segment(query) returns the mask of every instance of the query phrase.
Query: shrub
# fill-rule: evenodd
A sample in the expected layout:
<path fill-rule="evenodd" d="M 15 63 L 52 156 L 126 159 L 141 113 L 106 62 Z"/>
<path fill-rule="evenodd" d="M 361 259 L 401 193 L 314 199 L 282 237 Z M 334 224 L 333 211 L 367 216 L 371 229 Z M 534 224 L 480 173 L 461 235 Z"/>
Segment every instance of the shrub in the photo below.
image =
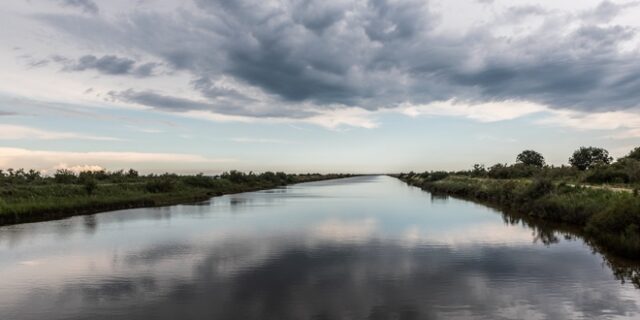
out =
<path fill-rule="evenodd" d="M 84 182 L 84 188 L 88 195 L 92 195 L 95 191 L 97 189 L 98 185 L 95 179 L 91 178 L 90 179 L 86 179 Z"/>
<path fill-rule="evenodd" d="M 544 177 L 549 179 L 574 178 L 580 176 L 581 171 L 574 167 L 570 166 L 565 166 L 563 165 L 559 167 L 549 166 L 542 169 L 539 174 L 540 177 Z"/>
<path fill-rule="evenodd" d="M 77 182 L 77 177 L 74 172 L 71 171 L 66 169 L 58 169 L 54 175 L 54 178 L 56 183 L 67 184 L 72 184 Z"/>
<path fill-rule="evenodd" d="M 536 179 L 526 188 L 523 195 L 527 200 L 532 199 L 537 199 L 549 194 L 555 190 L 555 187 L 552 181 L 548 179 Z"/>
<path fill-rule="evenodd" d="M 212 188 L 215 184 L 215 180 L 211 177 L 205 176 L 201 173 L 198 174 L 194 176 L 188 176 L 184 178 L 183 179 L 184 183 L 190 186 L 204 188 Z"/>
<path fill-rule="evenodd" d="M 471 176 L 476 177 L 482 177 L 486 176 L 487 172 L 484 165 L 480 164 L 474 164 L 471 172 Z"/>
<path fill-rule="evenodd" d="M 632 159 L 640 161 L 640 147 L 636 147 L 625 157 L 631 159 Z"/>
<path fill-rule="evenodd" d="M 243 183 L 248 181 L 249 179 L 247 174 L 234 170 L 232 170 L 228 172 L 224 172 L 221 176 L 222 179 L 225 179 L 230 181 L 233 183 Z"/>
<path fill-rule="evenodd" d="M 640 227 L 640 199 L 636 198 L 629 194 L 618 194 L 615 199 L 612 199 L 612 206 L 606 210 L 596 213 L 588 226 L 588 230 L 595 232 L 621 232 L 626 229 L 629 225 L 634 224 Z"/>
<path fill-rule="evenodd" d="M 604 167 L 597 167 L 590 172 L 585 179 L 586 182 L 593 183 L 629 183 L 630 179 L 629 175 L 622 169 L 615 168 L 610 166 Z"/>
<path fill-rule="evenodd" d="M 529 165 L 523 163 L 520 163 L 509 166 L 501 164 L 497 164 L 489 168 L 488 175 L 490 178 L 499 179 L 512 179 L 527 178 L 532 177 L 541 171 L 541 168 L 535 166 Z"/>
<path fill-rule="evenodd" d="M 447 178 L 449 175 L 449 173 L 444 171 L 434 171 L 432 172 L 425 172 L 420 174 L 419 177 L 423 179 L 424 181 L 429 182 L 433 182 L 441 180 Z"/>
<path fill-rule="evenodd" d="M 169 177 L 159 177 L 161 178 L 156 178 L 150 181 L 146 182 L 145 188 L 148 192 L 155 193 L 172 192 L 176 187 L 176 181 Z"/>
<path fill-rule="evenodd" d="M 630 183 L 635 183 L 640 182 L 640 161 L 633 158 L 622 158 L 614 165 L 620 168 L 620 170 L 624 171 L 628 177 Z"/>

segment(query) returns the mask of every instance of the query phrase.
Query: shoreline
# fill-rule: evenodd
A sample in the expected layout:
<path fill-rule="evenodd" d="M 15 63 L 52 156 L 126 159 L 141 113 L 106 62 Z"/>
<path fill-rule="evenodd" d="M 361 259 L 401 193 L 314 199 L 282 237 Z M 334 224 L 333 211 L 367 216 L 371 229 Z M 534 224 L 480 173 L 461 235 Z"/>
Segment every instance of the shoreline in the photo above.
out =
<path fill-rule="evenodd" d="M 77 199 L 71 204 L 61 205 L 57 208 L 36 209 L 31 211 L 20 213 L 5 213 L 0 211 L 0 227 L 21 224 L 59 220 L 75 216 L 89 215 L 121 210 L 143 208 L 149 208 L 198 203 L 209 199 L 226 195 L 267 190 L 304 183 L 347 178 L 357 176 L 344 174 L 345 175 L 331 175 L 315 176 L 311 178 L 296 178 L 300 180 L 279 184 L 251 185 L 235 184 L 226 189 L 189 188 L 172 192 L 156 193 L 145 193 L 128 196 L 105 198 L 101 198 L 88 196 L 84 198 Z"/>
<path fill-rule="evenodd" d="M 470 178 L 455 176 L 435 181 L 427 181 L 414 177 L 409 178 L 391 175 L 407 184 L 437 195 L 444 195 L 481 204 L 501 211 L 505 216 L 519 220 L 525 220 L 529 224 L 544 224 L 555 229 L 569 230 L 572 234 L 577 235 L 604 255 L 614 255 L 616 259 L 623 259 L 635 263 L 640 262 L 640 235 L 634 226 L 633 220 L 638 213 L 629 211 L 634 207 L 627 202 L 640 200 L 631 194 L 602 189 L 583 188 L 572 186 L 544 185 L 549 190 L 536 190 L 541 187 L 534 181 L 518 181 L 495 179 L 476 181 Z M 593 204 L 599 202 L 597 207 Z"/>

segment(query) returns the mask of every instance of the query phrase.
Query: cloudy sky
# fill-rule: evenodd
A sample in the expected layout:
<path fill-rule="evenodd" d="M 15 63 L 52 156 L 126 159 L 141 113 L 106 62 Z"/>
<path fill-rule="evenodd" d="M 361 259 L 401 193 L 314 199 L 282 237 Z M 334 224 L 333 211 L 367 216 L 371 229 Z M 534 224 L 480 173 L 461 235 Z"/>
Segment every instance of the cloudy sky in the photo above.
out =
<path fill-rule="evenodd" d="M 229 169 L 252 170 L 380 172 L 468 168 L 474 163 L 513 162 L 519 150 L 533 148 L 543 153 L 551 164 L 563 164 L 580 145 L 602 146 L 618 157 L 640 144 L 640 1 L 419 0 L 108 0 L 16 0 L 3 4 L 0 20 L 0 168 L 23 167 L 50 170 L 57 168 L 137 168 L 144 172 L 165 171 L 214 173 Z"/>

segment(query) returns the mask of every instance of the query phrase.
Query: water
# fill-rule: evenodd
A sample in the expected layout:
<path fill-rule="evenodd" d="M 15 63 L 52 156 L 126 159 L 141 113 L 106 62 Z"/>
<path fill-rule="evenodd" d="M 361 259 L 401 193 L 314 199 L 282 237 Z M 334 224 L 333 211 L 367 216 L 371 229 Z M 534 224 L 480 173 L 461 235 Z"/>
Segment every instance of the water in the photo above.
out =
<path fill-rule="evenodd" d="M 640 290 L 616 280 L 610 267 L 581 240 L 558 237 L 558 242 L 550 245 L 531 226 L 505 224 L 501 214 L 492 209 L 469 202 L 448 198 L 438 198 L 390 177 L 374 176 L 301 184 L 281 189 L 220 197 L 201 204 L 119 211 L 55 221 L 0 227 L 0 319 L 471 319 L 640 319 Z"/>

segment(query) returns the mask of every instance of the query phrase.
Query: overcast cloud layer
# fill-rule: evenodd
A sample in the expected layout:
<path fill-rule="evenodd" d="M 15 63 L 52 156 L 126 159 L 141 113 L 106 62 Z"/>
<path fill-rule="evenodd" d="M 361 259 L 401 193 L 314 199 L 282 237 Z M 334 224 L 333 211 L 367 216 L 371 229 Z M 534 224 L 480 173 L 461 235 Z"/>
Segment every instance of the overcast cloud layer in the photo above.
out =
<path fill-rule="evenodd" d="M 62 152 L 94 149 L 77 147 L 77 140 L 101 141 L 97 148 L 109 141 L 111 150 L 137 151 L 137 142 L 151 132 L 202 142 L 203 137 L 220 134 L 227 141 L 292 141 L 299 146 L 296 137 L 281 126 L 270 136 L 240 131 L 241 124 L 314 125 L 331 129 L 399 127 L 398 117 L 435 117 L 480 123 L 515 122 L 526 118 L 525 134 L 541 139 L 541 127 L 568 128 L 574 133 L 563 142 L 568 145 L 583 144 L 584 132 L 619 142 L 611 144 L 625 153 L 640 136 L 640 18 L 640 0 L 609 1 L 585 0 L 578 3 L 531 0 L 506 1 L 428 0 L 277 0 L 265 1 L 243 0 L 112 0 L 24 0 L 7 3 L 0 15 L 0 40 L 7 45 L 0 47 L 0 112 L 5 146 L 23 148 L 14 140 L 68 141 L 57 148 Z M 177 132 L 176 126 L 161 127 L 178 119 L 238 124 L 224 132 Z M 515 141 L 514 130 L 503 129 L 477 134 L 493 141 Z M 148 152 L 167 151 L 192 154 L 201 145 L 194 143 L 190 149 L 153 143 Z M 149 128 L 139 128 L 124 119 L 126 114 L 141 119 Z M 238 151 L 230 147 L 212 158 L 235 158 Z M 386 133 L 371 133 L 371 142 L 390 136 Z M 120 126 L 135 128 L 139 133 L 127 136 Z M 449 136 L 451 146 L 469 138 Z M 413 133 L 405 132 L 396 142 L 408 139 Z M 316 142 L 323 144 L 325 137 L 318 135 Z M 434 132 L 441 122 L 431 122 Z M 83 114 L 84 120 L 68 120 Z M 49 114 L 61 120 L 48 121 Z"/>
<path fill-rule="evenodd" d="M 640 100 L 640 64 L 637 47 L 637 27 L 615 22 L 620 14 L 637 6 L 635 2 L 618 3 L 606 2 L 585 9 L 568 11 L 529 4 L 503 7 L 486 21 L 454 31 L 442 29 L 443 22 L 452 18 L 433 10 L 433 2 L 426 1 L 358 0 L 253 1 L 193 0 L 169 10 L 154 10 L 151 5 L 142 10 L 134 5 L 121 5 L 117 14 L 103 14 L 94 1 L 66 1 L 58 3 L 79 8 L 76 12 L 43 13 L 34 9 L 33 19 L 71 38 L 85 52 L 78 56 L 67 56 L 60 51 L 54 59 L 67 71 L 96 71 L 106 75 L 141 77 L 153 76 L 155 67 L 163 64 L 166 73 L 185 72 L 191 79 L 187 84 L 193 92 L 185 97 L 177 97 L 152 87 L 115 88 L 109 92 L 110 99 L 171 111 L 206 110 L 221 114 L 254 117 L 309 118 L 325 109 L 356 107 L 371 110 L 396 107 L 403 104 L 419 105 L 451 100 L 478 103 L 509 100 L 533 102 L 553 108 L 586 111 L 623 110 L 637 108 Z"/>

